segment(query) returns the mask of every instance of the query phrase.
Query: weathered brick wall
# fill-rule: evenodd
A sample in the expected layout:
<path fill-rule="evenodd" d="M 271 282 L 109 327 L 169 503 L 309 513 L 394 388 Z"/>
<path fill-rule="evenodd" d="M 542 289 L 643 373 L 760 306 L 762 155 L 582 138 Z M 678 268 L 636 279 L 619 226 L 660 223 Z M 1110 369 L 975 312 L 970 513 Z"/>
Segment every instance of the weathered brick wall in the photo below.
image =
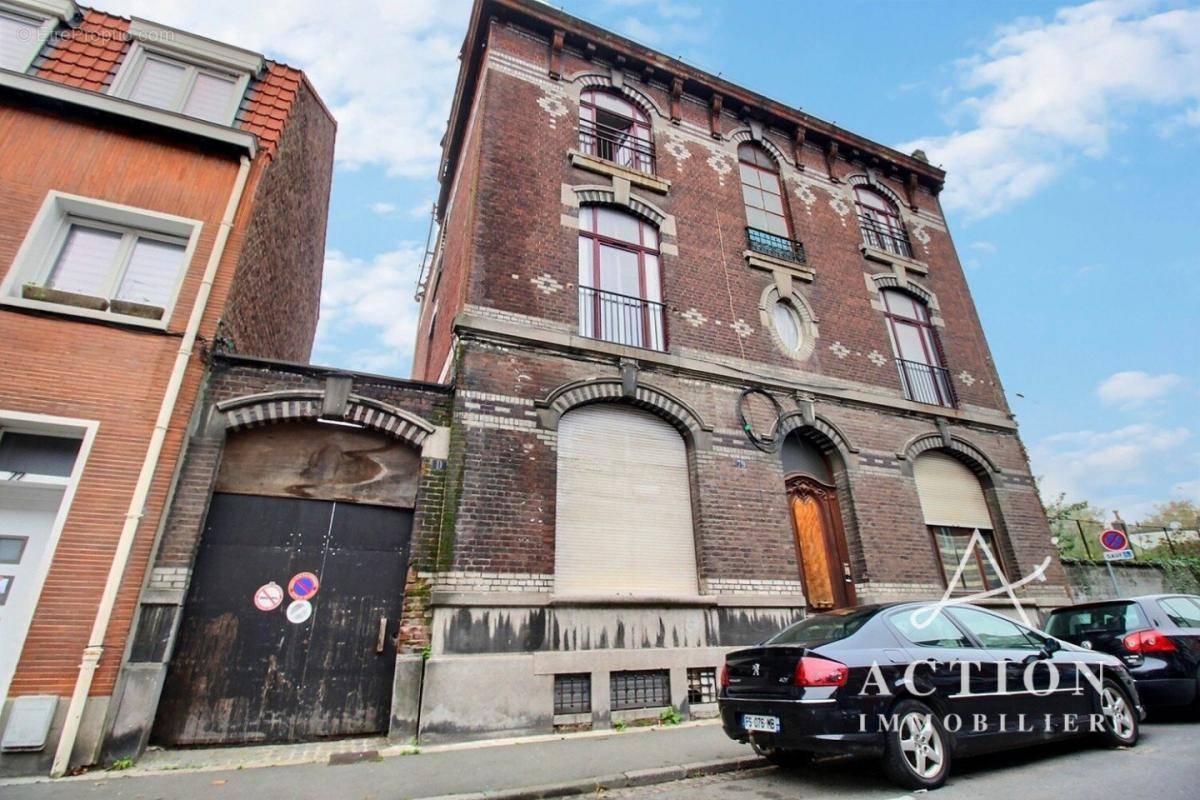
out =
<path fill-rule="evenodd" d="M 5 306 L 0 307 L 0 364 L 5 365 L 0 387 L 0 409 L 97 421 L 98 431 L 33 618 L 10 694 L 70 694 L 94 616 L 100 588 L 108 571 L 174 360 L 239 165 L 236 158 L 172 139 L 112 128 L 66 114 L 45 112 L 0 102 L 0 273 L 7 272 L 49 190 L 53 190 L 199 220 L 205 223 L 165 332 Z M 153 541 L 204 367 L 197 357 L 189 365 L 105 641 L 105 652 L 91 690 L 97 696 L 110 692 Z M 243 234 L 237 227 L 229 238 L 199 335 L 210 340 L 228 291 Z"/>
<path fill-rule="evenodd" d="M 823 153 L 810 144 L 796 151 L 784 132 L 768 129 L 763 136 L 783 158 L 781 166 L 793 235 L 804 242 L 816 280 L 796 283 L 817 318 L 820 335 L 814 352 L 802 362 L 782 353 L 760 318 L 759 299 L 772 282 L 771 274 L 746 265 L 745 217 L 732 135 L 748 127 L 729 113 L 721 117 L 722 140 L 707 135 L 709 109 L 684 97 L 680 124 L 662 117 L 671 102 L 665 88 L 626 74 L 624 83 L 646 98 L 655 129 L 658 176 L 671 182 L 666 195 L 634 186 L 632 192 L 675 218 L 677 235 L 663 237 L 679 254 L 664 252 L 661 258 L 671 351 L 708 358 L 734 357 L 818 378 L 823 375 L 868 384 L 902 396 L 883 315 L 873 305 L 864 274 L 890 274 L 890 267 L 864 258 L 849 176 L 867 174 L 868 164 L 836 159 L 831 180 Z M 577 148 L 578 83 L 548 78 L 548 44 L 529 33 L 493 22 L 477 106 L 462 154 L 456 206 L 476 197 L 477 210 L 461 210 L 447 225 L 447 254 L 474 243 L 467 303 L 542 320 L 544 326 L 574 328 L 577 320 L 577 232 L 572 226 L 578 210 L 564 203 L 564 186 L 611 185 L 610 178 L 570 166 L 568 152 Z M 914 193 L 918 211 L 907 208 L 905 188 L 898 180 L 870 167 L 877 180 L 902 199 L 915 257 L 929 265 L 929 276 L 911 279 L 935 296 L 945 325 L 939 330 L 956 390 L 965 404 L 1007 410 L 967 286 L 936 197 L 923 187 Z M 565 78 L 585 73 L 608 75 L 608 68 L 564 51 L 561 67 Z M 446 352 L 451 321 L 444 294 L 439 309 L 436 356 Z M 482 137 L 476 178 L 476 137 Z"/>
<path fill-rule="evenodd" d="M 222 334 L 232 340 L 231 349 L 242 354 L 294 361 L 308 361 L 318 320 L 336 124 L 306 80 L 301 79 L 279 146 L 268 162 L 248 202 L 253 203 L 236 275 L 222 319 Z"/>

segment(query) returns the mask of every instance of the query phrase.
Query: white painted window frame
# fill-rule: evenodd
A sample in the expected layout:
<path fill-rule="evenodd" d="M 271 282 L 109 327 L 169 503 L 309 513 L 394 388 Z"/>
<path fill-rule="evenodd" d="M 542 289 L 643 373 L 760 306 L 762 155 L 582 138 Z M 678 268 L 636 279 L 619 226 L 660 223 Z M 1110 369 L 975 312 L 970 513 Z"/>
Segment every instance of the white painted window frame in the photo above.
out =
<path fill-rule="evenodd" d="M 204 120 L 215 124 L 232 125 L 249 83 L 250 73 L 232 69 L 195 58 L 184 58 L 170 50 L 134 41 L 109 89 L 111 95 L 128 100 L 148 59 L 162 60 L 185 68 L 186 72 L 178 92 L 171 105 L 162 109 L 187 116 L 183 110 L 198 77 L 201 73 L 235 81 L 229 104 L 221 120 Z"/>
<path fill-rule="evenodd" d="M 35 571 L 37 591 L 33 600 L 31 617 L 19 641 L 5 642 L 5 647 L 14 647 L 19 654 L 22 649 L 34 616 L 64 527 L 100 424 L 97 420 L 62 417 L 0 409 L 0 429 L 10 432 L 66 436 L 80 439 L 80 446 L 71 474 L 65 481 L 65 486 L 42 560 Z M 3 707 L 16 667 L 0 676 L 0 708 Z"/>
<path fill-rule="evenodd" d="M 53 12 L 49 5 L 41 3 L 7 2 L 0 2 L 0 16 L 40 23 L 40 27 L 30 43 L 30 49 L 28 56 L 16 71 L 24 73 L 28 70 L 63 17 Z"/>
<path fill-rule="evenodd" d="M 36 309 L 157 329 L 168 327 L 184 279 L 191 265 L 203 227 L 202 221 L 55 191 L 49 191 L 0 287 L 0 304 Z M 185 248 L 180 267 L 161 319 L 156 320 L 116 313 L 110 310 L 103 311 L 21 297 L 22 286 L 28 283 L 43 286 L 58 258 L 72 223 L 133 233 L 147 238 L 184 243 Z M 133 244 L 126 240 L 122 268 L 114 271 L 112 281 L 119 281 L 128 262 L 128 251 Z"/>

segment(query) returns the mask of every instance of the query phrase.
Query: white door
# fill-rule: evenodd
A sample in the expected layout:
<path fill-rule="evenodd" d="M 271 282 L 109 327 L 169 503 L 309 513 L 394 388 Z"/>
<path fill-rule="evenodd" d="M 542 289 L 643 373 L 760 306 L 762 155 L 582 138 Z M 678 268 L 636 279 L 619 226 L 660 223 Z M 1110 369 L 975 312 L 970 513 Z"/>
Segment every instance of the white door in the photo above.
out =
<path fill-rule="evenodd" d="M 64 501 L 71 488 L 80 440 L 72 437 L 48 436 L 0 427 L 0 704 L 4 700 L 19 660 L 52 552 L 57 531 L 61 530 Z"/>
<path fill-rule="evenodd" d="M 664 421 L 647 412 L 619 405 L 593 405 L 567 412 L 559 422 L 555 556 L 555 590 L 557 594 L 620 596 L 695 596 L 698 591 L 690 485 L 685 442 L 678 431 Z"/>

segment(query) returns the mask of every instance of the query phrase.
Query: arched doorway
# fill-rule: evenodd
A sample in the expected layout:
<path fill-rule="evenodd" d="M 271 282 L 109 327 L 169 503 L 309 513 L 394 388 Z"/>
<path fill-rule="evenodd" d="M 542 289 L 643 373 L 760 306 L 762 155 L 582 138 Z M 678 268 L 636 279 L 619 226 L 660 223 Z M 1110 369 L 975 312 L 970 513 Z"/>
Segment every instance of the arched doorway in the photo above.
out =
<path fill-rule="evenodd" d="M 827 458 L 813 444 L 793 433 L 784 443 L 782 455 L 790 515 L 797 546 L 797 552 L 808 608 L 815 610 L 826 610 L 854 605 L 856 601 L 842 519 L 832 471 Z"/>

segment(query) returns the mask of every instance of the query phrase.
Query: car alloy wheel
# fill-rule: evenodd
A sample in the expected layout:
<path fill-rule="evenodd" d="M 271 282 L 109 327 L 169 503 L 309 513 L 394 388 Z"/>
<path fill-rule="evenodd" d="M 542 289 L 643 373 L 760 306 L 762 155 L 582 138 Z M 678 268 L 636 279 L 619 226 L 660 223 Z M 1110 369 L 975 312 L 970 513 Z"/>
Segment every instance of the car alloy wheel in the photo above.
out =
<path fill-rule="evenodd" d="M 1101 698 L 1101 709 L 1107 724 L 1114 735 L 1124 741 L 1133 739 L 1136 729 L 1133 713 L 1123 694 L 1112 686 L 1105 686 L 1102 691 Z"/>
<path fill-rule="evenodd" d="M 933 779 L 942 768 L 945 758 L 945 748 L 940 734 L 934 724 L 932 713 L 910 712 L 900 722 L 900 748 L 906 762 L 915 775 L 925 780 Z"/>

